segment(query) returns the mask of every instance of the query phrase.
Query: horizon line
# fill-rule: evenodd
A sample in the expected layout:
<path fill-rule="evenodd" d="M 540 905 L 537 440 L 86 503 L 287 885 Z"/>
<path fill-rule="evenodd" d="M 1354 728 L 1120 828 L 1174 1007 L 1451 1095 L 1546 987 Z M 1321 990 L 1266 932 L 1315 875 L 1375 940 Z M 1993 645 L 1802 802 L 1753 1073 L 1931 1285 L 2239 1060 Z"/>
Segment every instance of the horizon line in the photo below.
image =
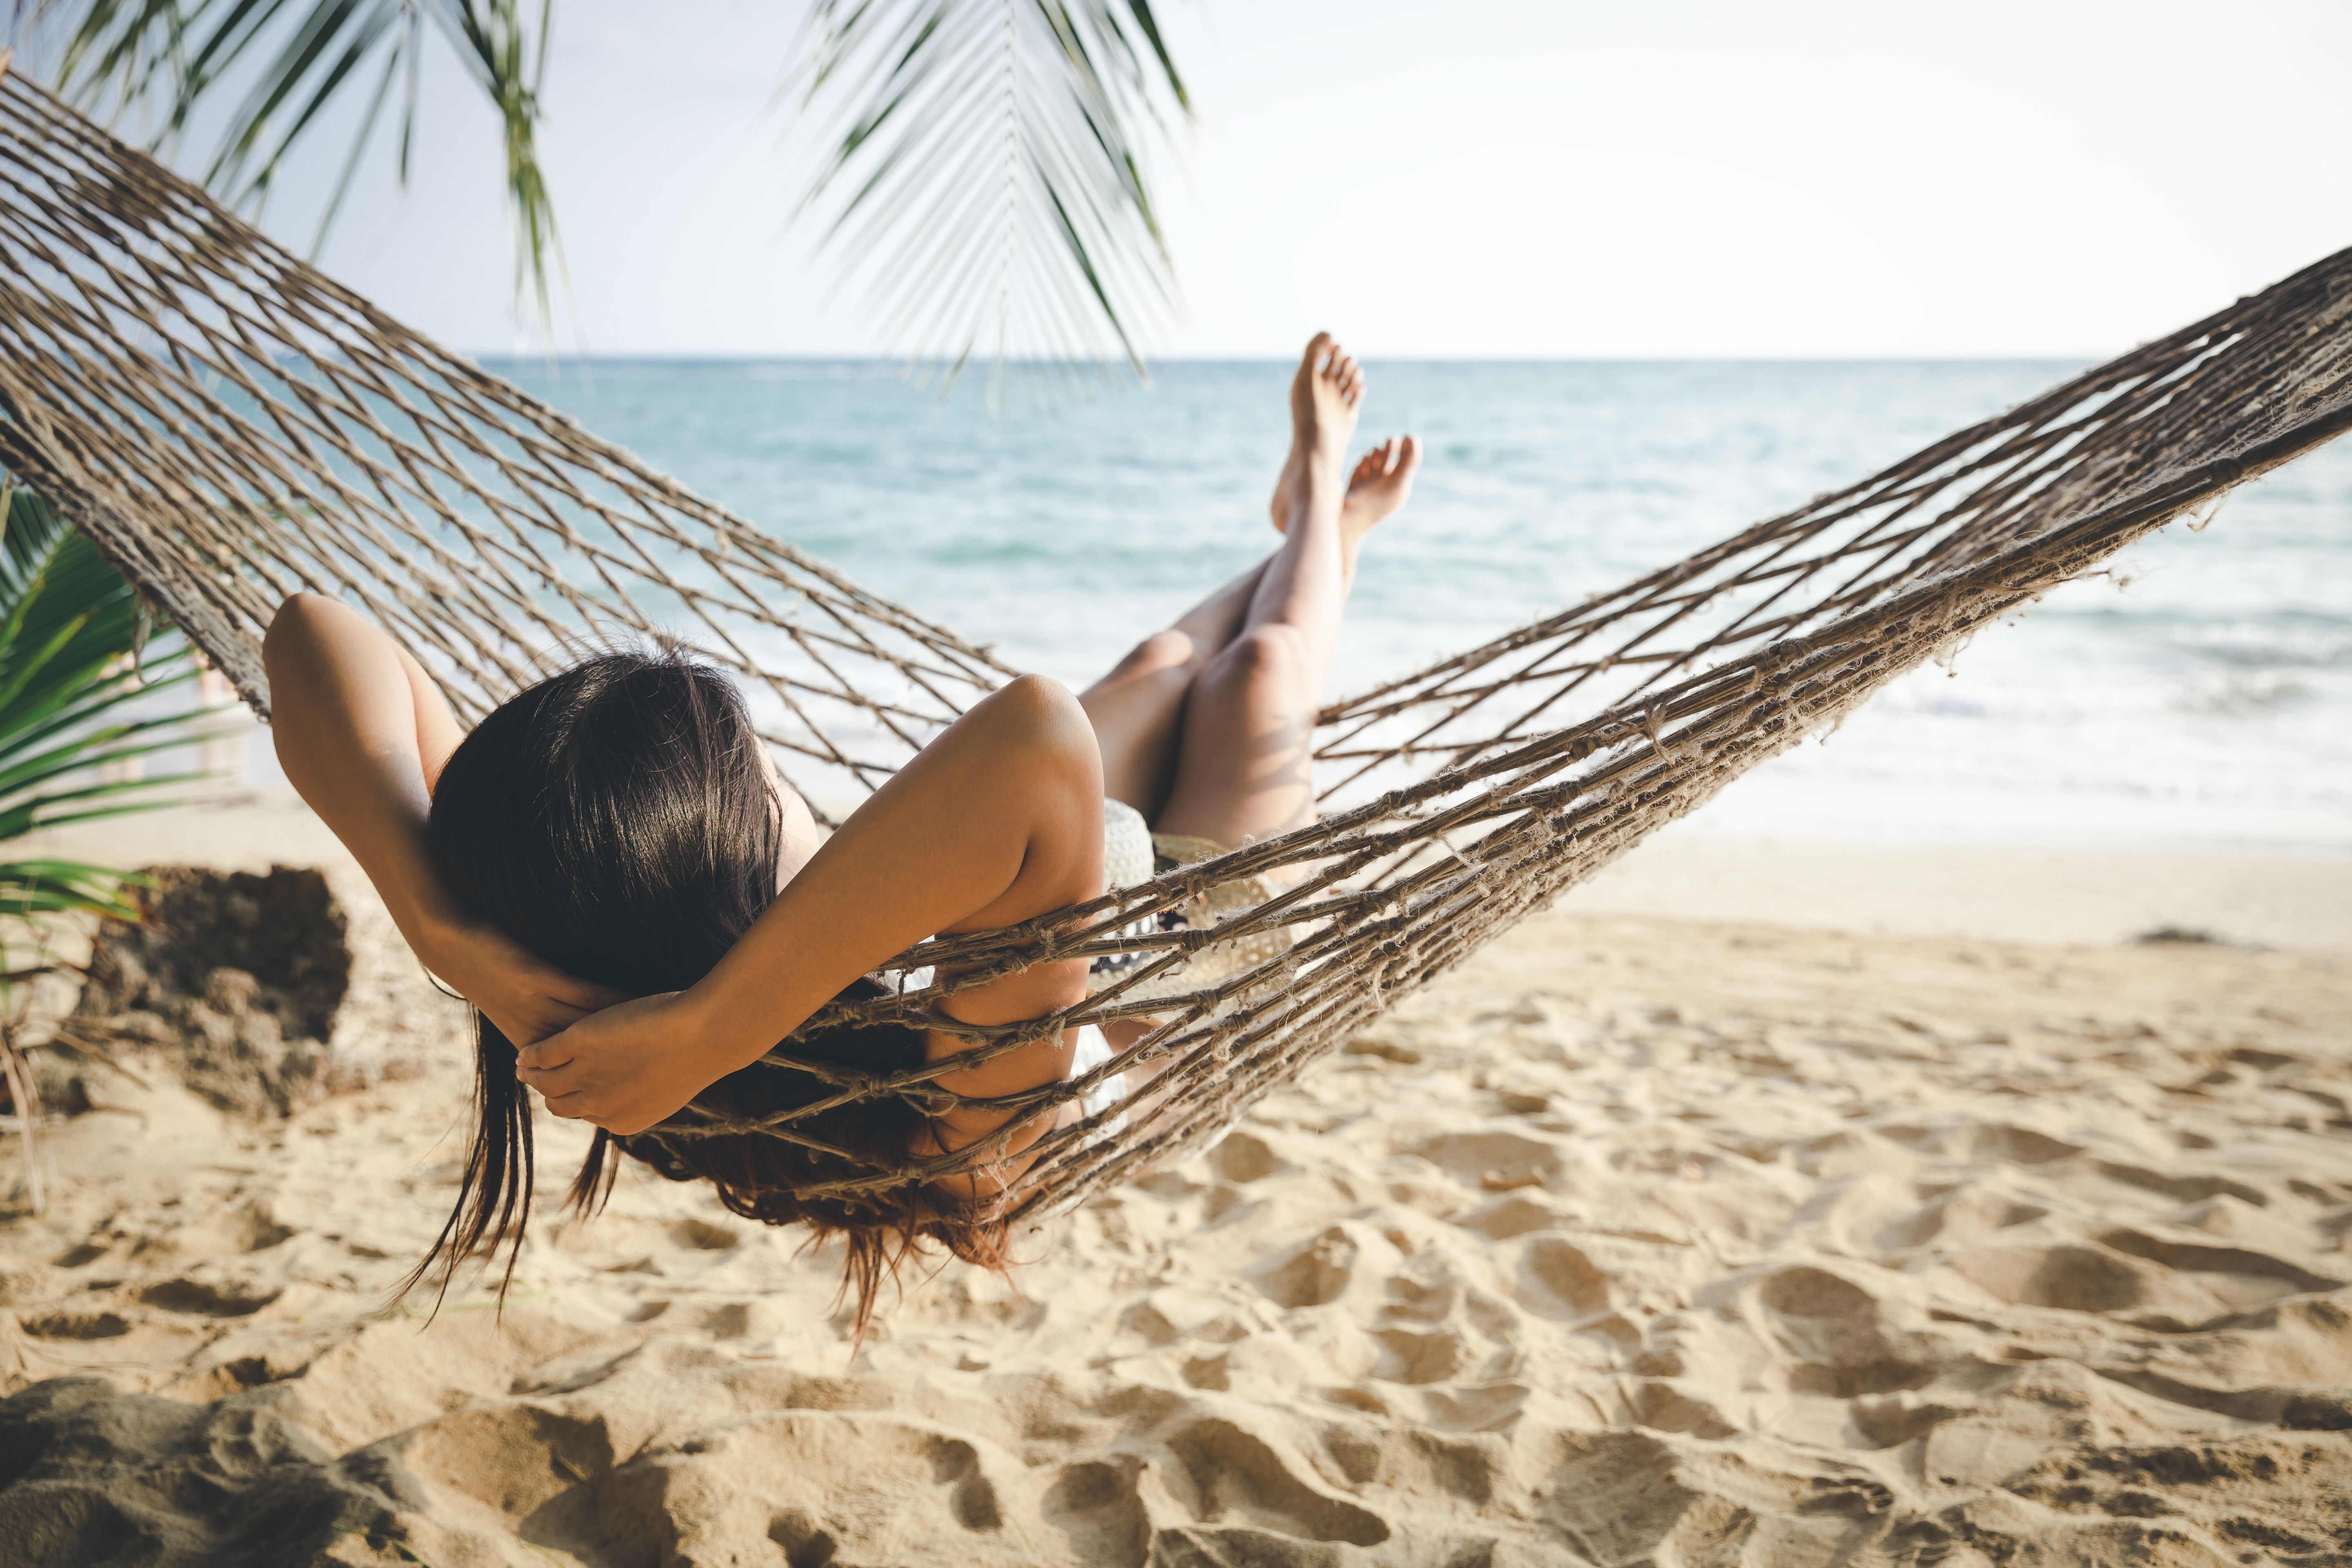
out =
<path fill-rule="evenodd" d="M 1368 360 L 1394 364 L 1699 364 L 2096 363 L 2116 356 L 2114 353 L 2040 351 L 1996 353 L 1507 355 L 1454 354 L 1386 354 L 1365 356 Z M 576 363 L 592 362 L 857 364 L 895 371 L 938 366 L 938 358 L 909 358 L 877 353 L 635 350 L 552 353 L 543 351 L 452 349 L 453 353 L 476 361 Z M 1040 358 L 1010 358 L 1003 361 L 968 362 L 962 375 L 970 377 L 998 363 L 1025 371 L 1046 371 L 1133 382 L 1135 373 L 1124 363 L 1068 362 Z M 1148 360 L 1147 366 L 1181 364 L 1287 365 L 1297 355 L 1183 354 Z"/>

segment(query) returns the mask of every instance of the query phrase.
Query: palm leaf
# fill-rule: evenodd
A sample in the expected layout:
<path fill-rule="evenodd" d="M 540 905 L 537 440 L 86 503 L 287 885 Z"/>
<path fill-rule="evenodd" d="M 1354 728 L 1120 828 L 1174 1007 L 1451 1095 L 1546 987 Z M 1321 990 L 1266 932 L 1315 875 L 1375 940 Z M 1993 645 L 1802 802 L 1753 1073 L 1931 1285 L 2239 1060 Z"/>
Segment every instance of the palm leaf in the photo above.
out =
<path fill-rule="evenodd" d="M 123 889 L 147 885 L 144 876 L 71 861 L 39 859 L 0 862 L 0 917 L 34 918 L 41 915 L 99 912 L 120 920 L 137 921 L 141 911 L 124 894 Z"/>
<path fill-rule="evenodd" d="M 244 86 L 205 166 L 205 183 L 229 205 L 257 212 L 266 201 L 288 156 L 344 92 L 371 84 L 354 136 L 319 223 L 313 254 L 330 234 L 364 152 L 372 144 L 398 86 L 397 178 L 405 186 L 416 123 L 419 74 L 427 28 L 439 34 L 500 117 L 508 200 L 516 245 L 515 299 L 530 290 L 542 321 L 551 321 L 550 274 L 562 266 L 553 210 L 536 150 L 551 1 L 448 0 L 35 0 L 34 13 L 66 34 L 58 85 L 82 105 L 103 113 L 141 107 L 156 121 L 155 145 L 184 135 L 196 108 L 233 81 Z"/>
<path fill-rule="evenodd" d="M 142 664 L 133 658 L 144 637 L 146 613 L 131 588 L 85 537 L 70 530 L 40 496 L 0 482 L 0 845 L 34 831 L 169 804 L 155 792 L 197 776 L 186 773 L 127 780 L 96 777 L 98 770 L 208 739 L 184 710 L 126 717 L 121 711 L 195 675 L 193 660 L 184 648 L 159 649 Z M 0 862 L 0 918 L 79 911 L 121 916 L 126 908 L 118 889 L 126 874 L 58 860 Z"/>
<path fill-rule="evenodd" d="M 872 265 L 866 296 L 895 347 L 952 381 L 973 359 L 1034 363 L 1056 375 L 1090 366 L 1099 376 L 1119 363 L 1142 376 L 1141 332 L 1175 302 L 1172 269 L 1151 184 L 1145 142 L 1168 129 L 1169 109 L 1189 116 L 1190 98 L 1148 0 L 821 0 L 812 10 L 801 90 L 802 107 L 821 121 L 827 151 L 801 211 L 825 214 L 824 243 Z"/>
<path fill-rule="evenodd" d="M 864 271 L 868 300 L 890 344 L 954 377 L 974 358 L 1039 363 L 1054 374 L 1122 364 L 1142 375 L 1141 333 L 1175 303 L 1173 278 L 1145 148 L 1192 104 L 1150 0 L 815 0 L 797 78 L 803 108 L 821 125 L 825 149 L 799 211 L 825 214 L 824 242 Z M 561 245 L 537 143 L 551 0 L 32 0 L 67 35 L 59 86 L 89 107 L 151 110 L 159 144 L 183 135 L 195 109 L 235 80 L 243 89 L 206 165 L 206 182 L 234 205 L 259 208 L 289 154 L 347 91 L 364 94 L 357 129 L 320 219 L 316 243 L 324 244 L 362 159 L 397 98 L 398 178 L 407 181 L 425 32 L 438 32 L 499 116 L 520 303 L 528 289 L 542 322 L 551 322 L 550 274 L 562 270 Z"/>

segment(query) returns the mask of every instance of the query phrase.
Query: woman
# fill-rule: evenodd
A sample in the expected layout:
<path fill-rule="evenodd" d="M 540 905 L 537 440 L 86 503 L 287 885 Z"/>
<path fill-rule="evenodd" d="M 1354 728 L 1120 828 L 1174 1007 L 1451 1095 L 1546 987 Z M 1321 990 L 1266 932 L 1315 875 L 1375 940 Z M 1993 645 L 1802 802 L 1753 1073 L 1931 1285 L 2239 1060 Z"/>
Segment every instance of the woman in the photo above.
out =
<path fill-rule="evenodd" d="M 339 601 L 297 595 L 278 611 L 265 645 L 277 748 L 289 781 L 354 853 L 421 961 L 478 1009 L 480 1120 L 456 1212 L 416 1276 L 522 1233 L 530 1186 L 530 1116 L 517 1080 L 600 1131 L 572 1199 L 593 1201 L 612 1138 L 671 1176 L 711 1178 L 737 1213 L 844 1235 L 863 1325 L 880 1278 L 926 1235 L 968 1260 L 1001 1266 L 1002 1228 L 988 1203 L 1055 1123 L 1041 1114 L 1011 1132 L 991 1174 L 853 1199 L 811 1199 L 795 1187 L 962 1148 L 1003 1128 L 1011 1115 L 970 1107 L 927 1118 L 901 1101 L 863 1102 L 824 1114 L 819 1149 L 765 1137 L 668 1139 L 654 1129 L 692 1100 L 741 1115 L 811 1103 L 824 1089 L 808 1075 L 750 1066 L 838 994 L 857 994 L 869 971 L 921 939 L 1017 924 L 1102 891 L 1106 795 L 1162 831 L 1238 846 L 1311 821 L 1310 734 L 1362 536 L 1405 500 L 1419 460 L 1412 437 L 1382 443 L 1342 479 L 1365 377 L 1327 334 L 1310 342 L 1290 392 L 1294 443 L 1272 503 L 1281 547 L 1132 651 L 1079 699 L 1042 677 L 1023 677 L 975 704 L 821 842 L 806 805 L 778 779 L 731 684 L 676 651 L 595 658 L 514 698 L 465 736 L 417 660 Z M 1085 962 L 1041 963 L 946 998 L 949 1018 L 982 1026 L 1036 1018 L 1084 998 Z M 966 1047 L 946 1032 L 857 1027 L 803 1037 L 795 1050 L 883 1071 L 942 1060 Z M 968 1098 L 1005 1097 L 1071 1076 L 1072 1030 L 936 1080 Z"/>

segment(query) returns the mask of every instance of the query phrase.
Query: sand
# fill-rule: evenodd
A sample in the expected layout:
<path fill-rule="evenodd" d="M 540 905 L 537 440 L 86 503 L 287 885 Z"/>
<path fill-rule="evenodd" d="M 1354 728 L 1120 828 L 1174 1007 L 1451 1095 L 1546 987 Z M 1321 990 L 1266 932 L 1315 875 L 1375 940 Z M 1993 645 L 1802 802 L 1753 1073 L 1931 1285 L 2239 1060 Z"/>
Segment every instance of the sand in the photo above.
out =
<path fill-rule="evenodd" d="M 602 1218 L 558 1220 L 552 1204 L 584 1140 L 541 1121 L 542 1212 L 502 1318 L 476 1282 L 433 1320 L 385 1297 L 446 1213 L 465 1114 L 453 1025 L 313 826 L 266 801 L 121 824 L 113 843 L 141 858 L 324 863 L 350 907 L 373 1020 L 337 1046 L 359 1053 L 397 1020 L 404 1064 L 280 1120 L 236 1121 L 173 1083 L 89 1077 L 100 1110 L 50 1127 L 51 1205 L 0 1222 L 0 1557 L 29 1563 L 834 1564 L 2322 1563 L 2352 1562 L 2352 964 L 2340 883 L 2231 857 L 2109 858 L 2033 881 L 2049 852 L 1815 847 L 1795 924 L 1691 918 L 1694 879 L 1733 888 L 1790 847 L 1670 845 L 1645 896 L 1641 864 L 1519 930 L 1252 1115 L 1208 1155 L 1112 1192 L 1027 1238 L 1011 1283 L 957 1266 L 913 1286 L 853 1359 L 829 1257 L 728 1215 L 702 1192 L 631 1171 Z M 2216 927 L 2239 944 L 2129 943 L 2140 923 Z M 1980 893 L 2009 853 L 2013 930 Z"/>

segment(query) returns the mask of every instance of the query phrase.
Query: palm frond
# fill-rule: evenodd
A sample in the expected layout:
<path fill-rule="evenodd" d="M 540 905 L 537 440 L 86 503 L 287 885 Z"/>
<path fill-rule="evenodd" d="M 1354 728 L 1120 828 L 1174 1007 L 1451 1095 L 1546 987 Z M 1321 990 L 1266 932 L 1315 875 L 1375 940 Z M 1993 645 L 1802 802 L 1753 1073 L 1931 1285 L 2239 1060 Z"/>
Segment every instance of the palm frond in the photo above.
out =
<path fill-rule="evenodd" d="M 824 244 L 871 268 L 865 294 L 892 347 L 951 384 L 970 363 L 1032 363 L 1053 374 L 1145 373 L 1140 335 L 1175 304 L 1173 272 L 1150 178 L 1149 149 L 1192 104 L 1149 0 L 817 0 L 803 50 L 799 98 L 826 142 L 822 162 L 800 211 L 824 215 Z"/>
<path fill-rule="evenodd" d="M 194 666 L 184 647 L 160 648 L 142 665 L 132 658 L 143 637 L 144 611 L 132 589 L 84 536 L 71 530 L 42 498 L 0 479 L 0 846 L 33 831 L 170 804 L 156 792 L 194 779 L 192 773 L 110 780 L 100 771 L 209 739 L 185 709 L 126 718 L 121 711 L 195 675 Z M 61 861 L 0 862 L 0 919 L 73 912 L 122 916 L 121 873 Z"/>
<path fill-rule="evenodd" d="M 81 863 L 46 859 L 0 862 L 0 917 L 28 919 L 42 915 L 98 912 L 119 920 L 137 921 L 141 911 L 125 895 L 125 889 L 147 885 L 146 877 Z"/>
<path fill-rule="evenodd" d="M 441 35 L 499 116 L 509 208 L 514 232 L 518 306 L 529 289 L 543 322 L 551 322 L 550 274 L 562 268 L 560 243 L 537 141 L 551 0 L 35 0 L 34 14 L 65 33 L 58 86 L 87 109 L 113 115 L 137 106 L 151 112 L 159 146 L 184 134 L 197 108 L 238 81 L 244 88 L 205 167 L 205 184 L 230 205 L 254 212 L 266 202 L 288 157 L 347 89 L 367 89 L 360 121 L 319 223 L 313 254 L 330 233 L 362 160 L 399 89 L 396 174 L 405 186 L 416 123 L 419 75 L 427 28 Z"/>

